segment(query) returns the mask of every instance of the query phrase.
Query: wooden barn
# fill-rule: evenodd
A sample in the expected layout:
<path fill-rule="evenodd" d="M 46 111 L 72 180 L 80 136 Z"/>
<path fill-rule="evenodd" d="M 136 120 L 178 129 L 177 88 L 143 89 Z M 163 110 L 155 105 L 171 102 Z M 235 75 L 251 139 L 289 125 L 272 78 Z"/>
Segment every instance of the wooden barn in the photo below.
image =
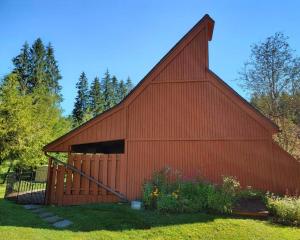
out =
<path fill-rule="evenodd" d="M 278 193 L 296 193 L 300 188 L 300 163 L 277 145 L 271 137 L 280 130 L 277 126 L 255 109 L 209 69 L 208 43 L 213 37 L 214 21 L 206 14 L 153 68 L 122 102 L 45 146 L 44 152 L 68 152 L 68 164 L 64 164 L 53 157 L 49 157 L 48 183 L 46 199 L 47 203 L 65 205 L 95 202 L 113 202 L 123 198 L 130 200 L 140 198 L 143 181 L 150 178 L 154 171 L 160 170 L 167 166 L 180 171 L 184 177 L 191 179 L 199 176 L 214 183 L 220 183 L 222 176 L 235 176 L 242 185 Z"/>

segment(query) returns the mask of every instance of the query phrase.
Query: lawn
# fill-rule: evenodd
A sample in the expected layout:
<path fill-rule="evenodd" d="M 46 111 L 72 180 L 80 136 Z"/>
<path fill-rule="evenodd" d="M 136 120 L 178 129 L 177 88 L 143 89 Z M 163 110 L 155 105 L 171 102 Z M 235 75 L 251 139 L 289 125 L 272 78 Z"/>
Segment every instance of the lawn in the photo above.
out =
<path fill-rule="evenodd" d="M 300 239 L 300 228 L 295 228 L 277 225 L 271 223 L 267 221 L 249 219 L 245 219 L 198 213 L 199 214 L 160 215 L 154 212 L 144 211 L 135 211 L 130 209 L 128 205 L 114 204 L 94 204 L 82 206 L 62 207 L 48 207 L 50 211 L 70 220 L 74 223 L 69 229 L 62 230 L 58 230 L 47 224 L 41 221 L 39 217 L 25 209 L 22 206 L 3 200 L 4 186 L 0 186 L 0 239 L 18 240 L 50 239 L 158 239 L 220 239 L 224 240 L 229 239 Z"/>

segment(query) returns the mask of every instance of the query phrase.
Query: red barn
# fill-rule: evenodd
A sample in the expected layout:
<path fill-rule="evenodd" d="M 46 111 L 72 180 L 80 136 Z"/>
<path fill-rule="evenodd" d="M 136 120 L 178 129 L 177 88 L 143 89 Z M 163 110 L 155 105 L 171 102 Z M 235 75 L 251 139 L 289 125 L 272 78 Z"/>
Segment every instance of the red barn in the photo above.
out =
<path fill-rule="evenodd" d="M 255 188 L 280 193 L 286 192 L 295 193 L 300 189 L 300 163 L 277 145 L 272 139 L 272 135 L 278 132 L 278 127 L 254 108 L 209 69 L 208 44 L 213 34 L 214 22 L 209 16 L 205 15 L 159 62 L 121 103 L 45 146 L 44 152 L 69 152 L 68 164 L 62 165 L 50 158 L 47 194 L 47 202 L 61 205 L 108 201 L 116 201 L 122 197 L 132 200 L 140 197 L 142 183 L 156 171 L 168 166 L 182 172 L 183 176 L 190 178 L 201 177 L 218 184 L 224 175 L 237 177 L 242 186 L 251 186 Z"/>

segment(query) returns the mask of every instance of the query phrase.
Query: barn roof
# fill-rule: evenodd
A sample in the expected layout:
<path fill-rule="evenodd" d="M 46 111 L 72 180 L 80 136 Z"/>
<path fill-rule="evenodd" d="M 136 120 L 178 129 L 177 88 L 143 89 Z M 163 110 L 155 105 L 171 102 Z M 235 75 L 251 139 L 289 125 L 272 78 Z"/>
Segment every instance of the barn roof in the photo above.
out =
<path fill-rule="evenodd" d="M 90 125 L 102 118 L 113 113 L 124 106 L 130 99 L 134 95 L 139 92 L 140 88 L 144 87 L 147 83 L 152 77 L 157 72 L 161 70 L 161 65 L 164 65 L 168 60 L 170 58 L 174 57 L 175 53 L 178 48 L 182 48 L 188 44 L 191 36 L 196 34 L 205 27 L 207 27 L 207 40 L 211 41 L 213 33 L 214 25 L 214 21 L 207 13 L 202 19 L 195 24 L 193 28 L 178 41 L 174 46 L 148 73 L 132 90 L 120 103 L 98 115 L 74 129 L 53 141 L 48 144 L 42 150 L 47 151 L 51 147 L 55 146 L 71 137 L 75 134 L 83 130 Z M 262 121 L 263 126 L 264 125 L 274 133 L 278 131 L 278 127 L 271 120 L 267 118 L 243 98 L 228 85 L 224 81 L 211 71 L 212 70 L 207 69 L 210 74 L 211 74 L 222 83 L 222 85 L 226 88 L 235 96 L 239 99 L 241 103 L 245 104 L 248 109 L 252 112 L 257 115 L 257 119 Z"/>

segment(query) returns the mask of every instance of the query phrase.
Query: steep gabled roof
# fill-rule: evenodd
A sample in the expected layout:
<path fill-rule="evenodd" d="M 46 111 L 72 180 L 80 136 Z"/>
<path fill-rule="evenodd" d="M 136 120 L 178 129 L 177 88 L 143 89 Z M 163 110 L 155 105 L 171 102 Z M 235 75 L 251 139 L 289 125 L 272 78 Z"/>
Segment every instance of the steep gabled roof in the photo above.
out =
<path fill-rule="evenodd" d="M 50 143 L 44 146 L 43 150 L 46 151 L 50 148 L 57 145 L 82 131 L 97 122 L 119 110 L 132 101 L 139 92 L 148 85 L 151 81 L 169 62 L 173 60 L 180 51 L 204 28 L 206 28 L 207 37 L 207 41 L 210 41 L 212 39 L 214 24 L 213 20 L 210 16 L 206 14 L 187 34 L 183 36 L 180 40 L 150 71 L 135 87 L 120 103 L 108 110 L 98 115 L 62 136 Z M 273 132 L 279 131 L 276 125 L 256 110 L 254 111 L 252 106 L 237 93 L 229 87 L 234 95 L 237 95 L 244 104 L 257 114 L 258 118 L 257 119 L 262 121 L 262 125 L 268 125 L 267 128 L 269 129 L 273 129 Z M 208 68 L 208 64 L 206 67 Z"/>

